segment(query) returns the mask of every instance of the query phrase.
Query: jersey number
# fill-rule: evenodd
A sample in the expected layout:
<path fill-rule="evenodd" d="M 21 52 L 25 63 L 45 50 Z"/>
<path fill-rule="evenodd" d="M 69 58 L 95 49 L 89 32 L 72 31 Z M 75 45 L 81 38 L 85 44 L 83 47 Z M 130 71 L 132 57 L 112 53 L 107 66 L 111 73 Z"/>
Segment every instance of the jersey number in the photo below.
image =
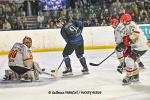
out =
<path fill-rule="evenodd" d="M 18 51 L 16 50 L 12 50 L 9 55 L 9 57 L 14 58 L 16 57 Z"/>
<path fill-rule="evenodd" d="M 73 31 L 77 32 L 77 30 L 74 26 L 70 26 L 69 29 L 71 31 Z"/>

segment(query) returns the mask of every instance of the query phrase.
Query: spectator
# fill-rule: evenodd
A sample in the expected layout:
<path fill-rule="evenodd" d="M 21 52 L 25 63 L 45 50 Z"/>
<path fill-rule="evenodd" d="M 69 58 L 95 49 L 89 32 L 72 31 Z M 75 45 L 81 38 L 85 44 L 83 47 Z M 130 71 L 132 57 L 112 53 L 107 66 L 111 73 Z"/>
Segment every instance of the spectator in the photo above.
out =
<path fill-rule="evenodd" d="M 41 7 L 40 0 L 35 0 L 31 1 L 31 7 L 32 13 L 34 16 L 38 16 L 38 12 L 39 12 Z"/>
<path fill-rule="evenodd" d="M 38 26 L 38 28 L 43 28 L 44 17 L 42 12 L 39 12 L 39 14 L 37 18 Z"/>
<path fill-rule="evenodd" d="M 139 16 L 139 12 L 140 14 L 139 9 L 136 3 L 132 5 L 133 13 L 134 11 L 135 16 Z"/>
<path fill-rule="evenodd" d="M 45 12 L 44 15 L 44 20 L 43 24 L 46 25 L 50 17 L 49 12 Z"/>
<path fill-rule="evenodd" d="M 0 30 L 4 29 L 3 28 L 3 21 L 0 20 Z"/>
<path fill-rule="evenodd" d="M 22 25 L 23 23 L 23 29 L 26 29 L 27 25 L 26 27 L 26 23 L 27 19 L 26 16 L 21 16 L 21 20 L 20 18 Z"/>
<path fill-rule="evenodd" d="M 3 21 L 5 20 L 3 19 L 7 18 L 5 16 L 4 9 L 4 5 L 0 4 L 0 20 Z"/>
<path fill-rule="evenodd" d="M 14 1 L 10 4 L 11 11 L 12 13 L 16 13 L 17 11 L 17 7 Z"/>
<path fill-rule="evenodd" d="M 149 24 L 150 23 L 150 19 L 146 17 L 145 19 L 144 17 L 144 23 L 142 24 Z"/>
<path fill-rule="evenodd" d="M 12 17 L 11 15 L 9 21 L 10 19 L 10 22 L 12 29 L 15 29 L 17 20 L 16 21 L 16 17 L 15 13 L 12 13 Z"/>
<path fill-rule="evenodd" d="M 21 17 L 19 15 L 17 18 L 17 24 L 16 28 L 17 30 L 21 30 L 25 29 L 24 26 L 23 22 L 21 21 Z"/>
<path fill-rule="evenodd" d="M 4 8 L 5 12 L 5 14 L 8 14 L 6 15 L 11 16 L 12 12 L 9 4 L 8 2 L 5 6 L 5 10 Z"/>
<path fill-rule="evenodd" d="M 3 24 L 3 30 L 11 30 L 11 26 L 9 22 L 5 19 L 5 20 Z"/>
<path fill-rule="evenodd" d="M 4 15 L 4 9 L 2 4 L 0 4 L 0 17 Z"/>

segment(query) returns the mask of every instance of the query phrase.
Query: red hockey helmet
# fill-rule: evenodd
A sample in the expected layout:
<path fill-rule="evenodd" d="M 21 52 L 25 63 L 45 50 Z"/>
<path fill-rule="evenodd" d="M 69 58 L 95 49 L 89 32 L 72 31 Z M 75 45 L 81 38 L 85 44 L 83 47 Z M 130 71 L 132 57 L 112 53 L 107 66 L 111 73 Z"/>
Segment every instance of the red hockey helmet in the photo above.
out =
<path fill-rule="evenodd" d="M 123 21 L 124 19 L 124 14 L 120 17 L 120 21 Z"/>
<path fill-rule="evenodd" d="M 117 25 L 119 22 L 117 19 L 112 19 L 111 22 L 111 24 L 113 24 Z"/>
<path fill-rule="evenodd" d="M 127 13 L 126 13 L 121 16 L 121 20 L 126 22 L 130 22 L 132 19 L 131 15 Z"/>

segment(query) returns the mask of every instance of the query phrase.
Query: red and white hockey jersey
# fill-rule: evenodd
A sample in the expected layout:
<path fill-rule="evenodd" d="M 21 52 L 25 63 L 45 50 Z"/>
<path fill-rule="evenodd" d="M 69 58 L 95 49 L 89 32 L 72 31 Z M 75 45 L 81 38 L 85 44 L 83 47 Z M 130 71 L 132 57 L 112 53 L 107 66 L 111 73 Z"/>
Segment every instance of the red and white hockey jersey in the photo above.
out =
<path fill-rule="evenodd" d="M 148 42 L 146 37 L 139 27 L 137 26 L 135 22 L 131 21 L 131 23 L 130 24 L 125 26 L 126 34 L 128 35 L 132 42 L 131 45 L 131 49 L 134 49 L 140 51 L 149 49 L 148 48 L 147 42 L 148 44 Z"/>
<path fill-rule="evenodd" d="M 125 25 L 124 27 L 123 23 L 119 23 L 114 32 L 115 40 L 116 44 L 121 44 L 119 43 L 123 42 L 123 38 L 125 34 L 124 35 L 125 31 Z"/>
<path fill-rule="evenodd" d="M 33 64 L 33 60 L 32 51 L 25 45 L 21 43 L 15 43 L 9 53 L 8 58 L 9 60 L 8 65 L 11 66 L 15 66 L 24 67 L 30 69 L 31 68 Z"/>

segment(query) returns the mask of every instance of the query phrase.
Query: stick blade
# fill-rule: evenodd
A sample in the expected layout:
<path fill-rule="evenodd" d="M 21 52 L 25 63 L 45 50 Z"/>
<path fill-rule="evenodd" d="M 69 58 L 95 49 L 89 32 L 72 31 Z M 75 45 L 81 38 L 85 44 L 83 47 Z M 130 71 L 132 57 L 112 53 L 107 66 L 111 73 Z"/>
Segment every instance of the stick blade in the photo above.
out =
<path fill-rule="evenodd" d="M 89 65 L 94 66 L 99 66 L 99 64 L 89 63 Z"/>

